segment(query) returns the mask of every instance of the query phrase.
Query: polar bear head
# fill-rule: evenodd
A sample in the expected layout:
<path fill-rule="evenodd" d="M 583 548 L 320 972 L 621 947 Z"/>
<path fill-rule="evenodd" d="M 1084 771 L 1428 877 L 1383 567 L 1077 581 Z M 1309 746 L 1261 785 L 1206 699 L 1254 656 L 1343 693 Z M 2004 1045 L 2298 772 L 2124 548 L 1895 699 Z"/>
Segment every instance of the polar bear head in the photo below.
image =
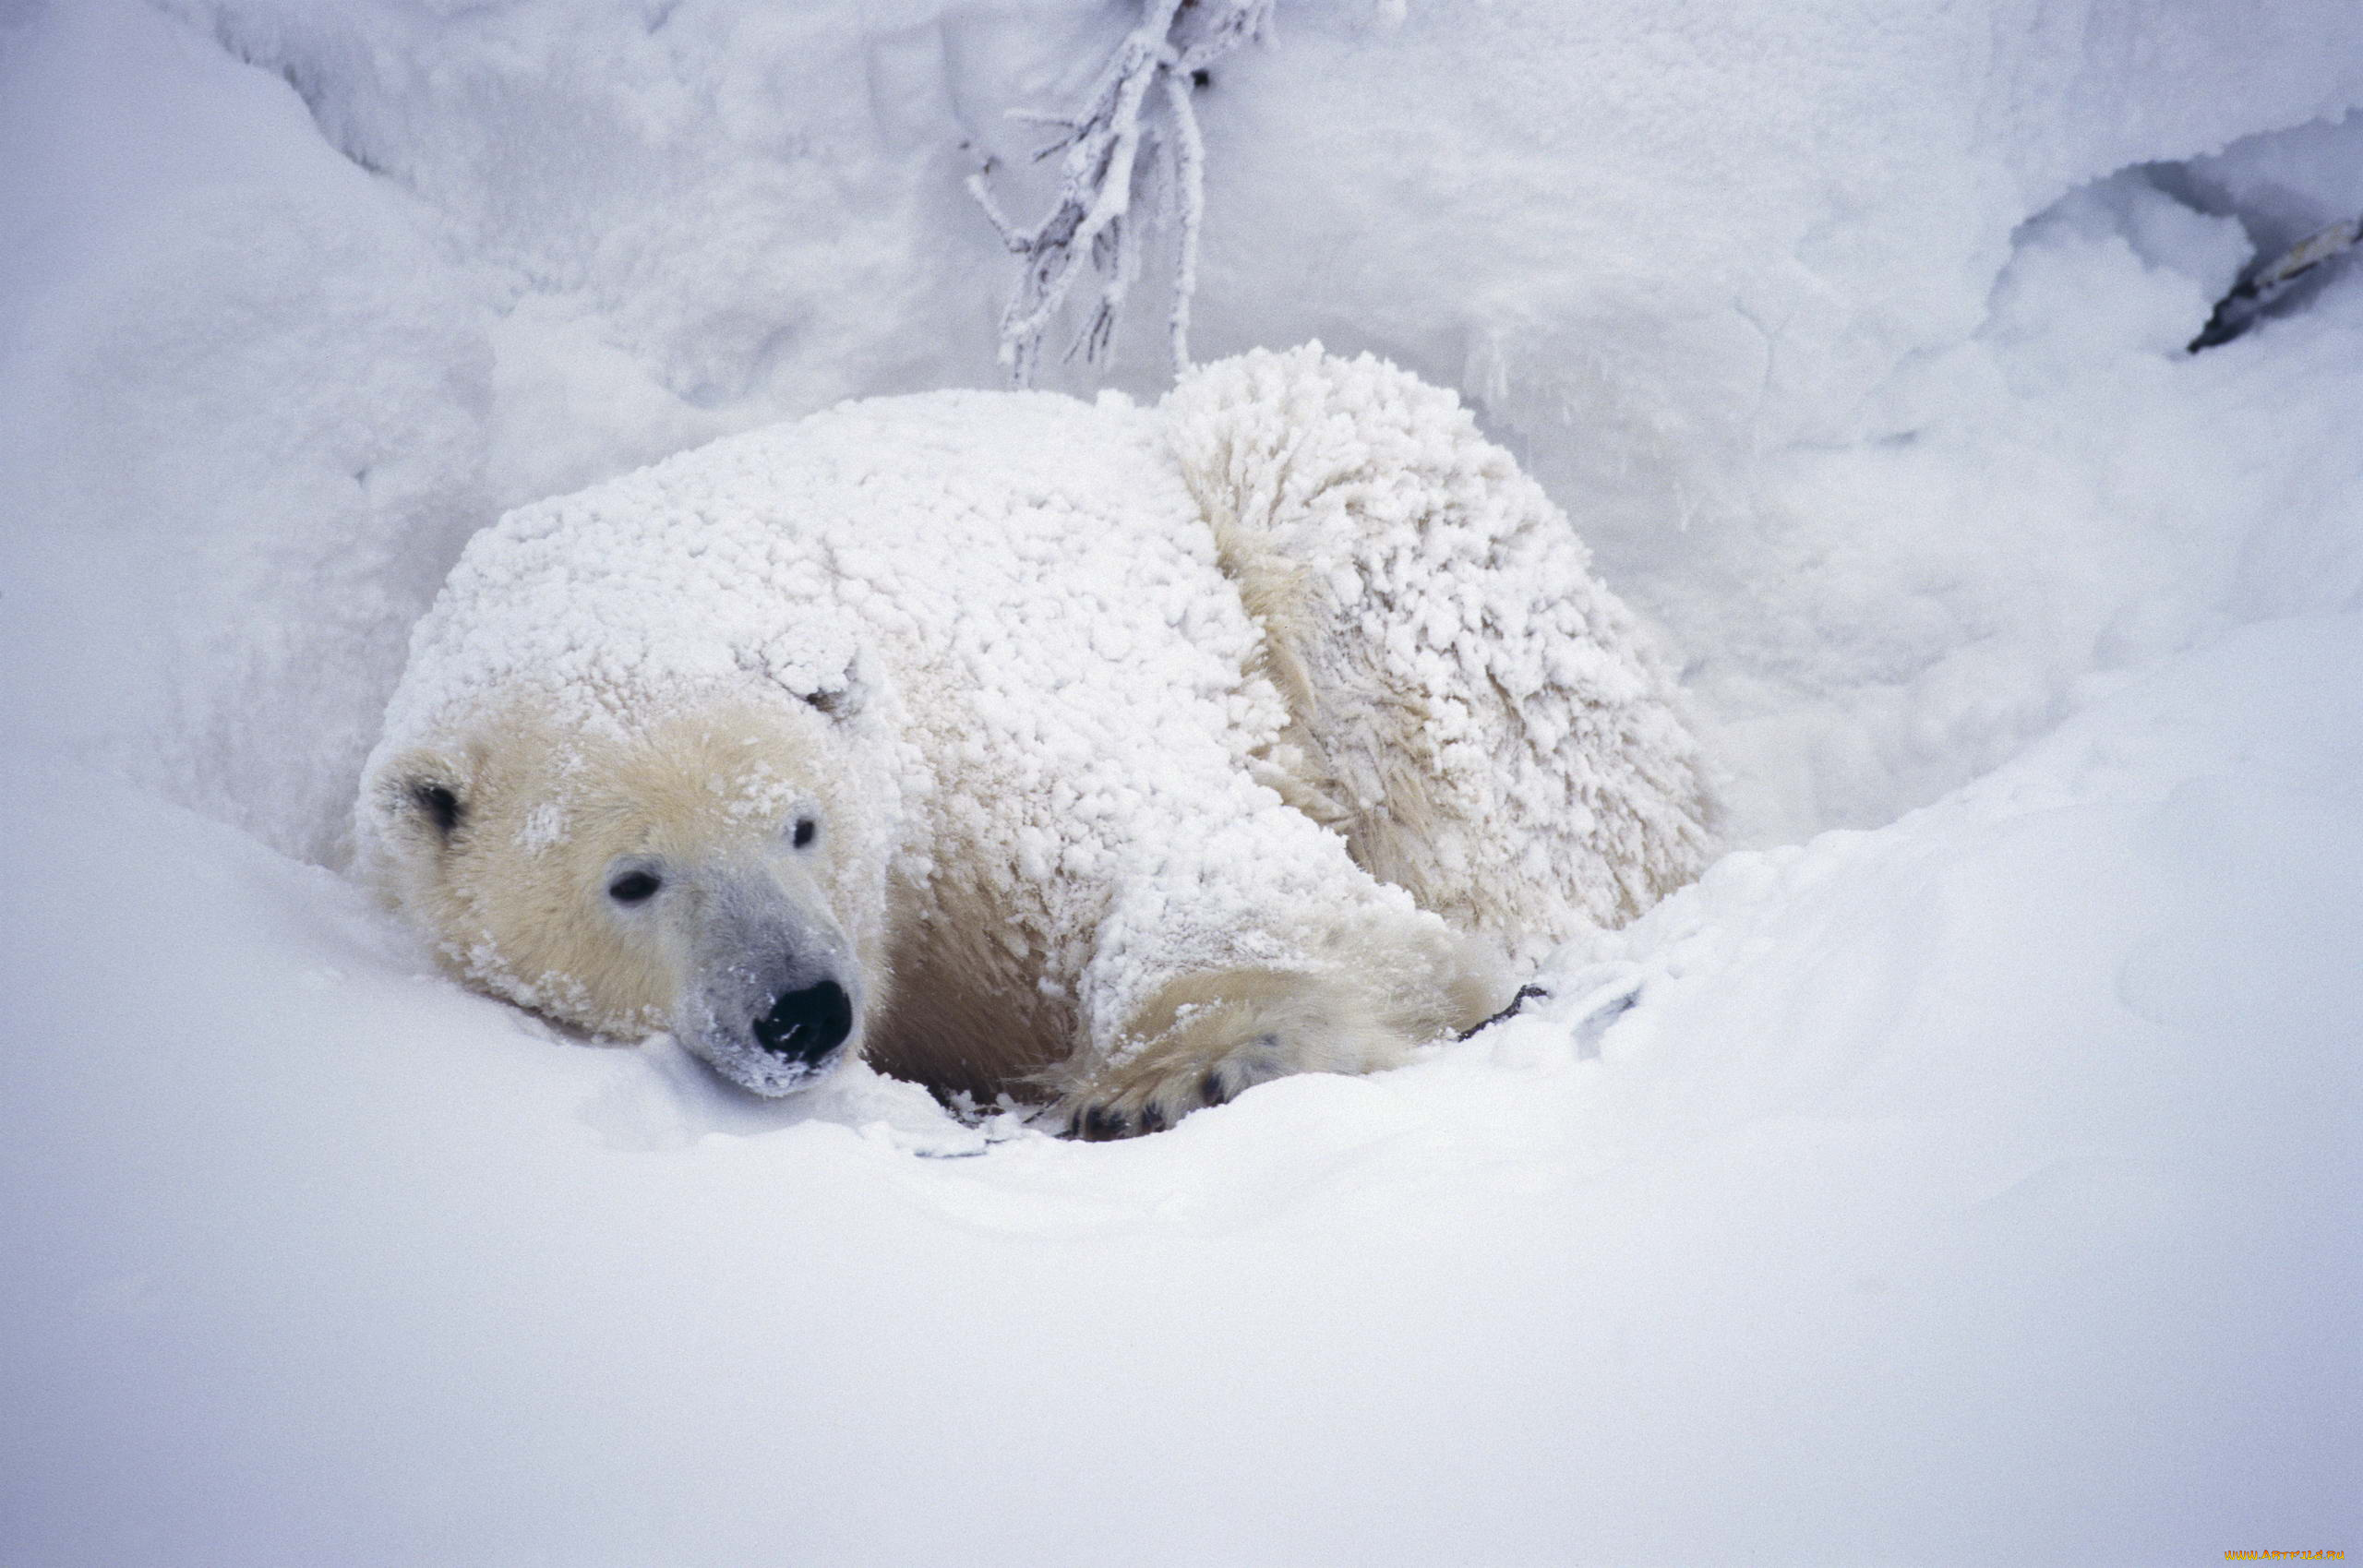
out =
<path fill-rule="evenodd" d="M 768 686 L 600 713 L 594 724 L 565 705 L 510 700 L 435 726 L 422 741 L 379 748 L 360 798 L 361 846 L 375 879 L 458 977 L 571 1026 L 630 1039 L 668 1029 L 723 1075 L 761 1095 L 789 1094 L 860 1048 L 866 1022 L 883 1004 L 887 872 L 893 856 L 898 792 L 860 715 L 862 688 L 842 680 L 834 691 L 795 700 Z"/>

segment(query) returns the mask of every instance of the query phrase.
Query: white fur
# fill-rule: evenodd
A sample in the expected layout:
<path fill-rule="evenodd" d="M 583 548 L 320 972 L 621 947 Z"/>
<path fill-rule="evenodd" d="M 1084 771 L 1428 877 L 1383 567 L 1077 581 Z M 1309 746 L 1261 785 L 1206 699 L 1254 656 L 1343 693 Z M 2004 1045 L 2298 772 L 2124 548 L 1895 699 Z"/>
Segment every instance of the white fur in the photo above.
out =
<path fill-rule="evenodd" d="M 418 634 L 362 797 L 361 841 L 390 892 L 467 979 L 587 1029 L 630 1035 L 680 1020 L 682 943 L 637 945 L 604 892 L 621 856 L 680 867 L 680 887 L 736 886 L 766 866 L 782 887 L 774 929 L 838 931 L 864 1007 L 857 1043 L 883 1066 L 951 1088 L 1040 1087 L 1100 1131 L 1155 1126 L 1282 1071 L 1373 1069 L 1481 1017 L 1505 997 L 1507 965 L 1589 925 L 1619 922 L 1697 870 L 1708 846 L 1706 797 L 1668 676 L 1621 606 L 1590 581 L 1565 520 L 1445 394 L 1372 359 L 1343 363 L 1313 349 L 1228 361 L 1190 377 L 1157 410 L 1028 393 L 952 392 L 864 402 L 716 444 L 592 490 L 517 511 L 474 542 Z M 780 848 L 795 812 L 819 812 L 826 835 L 809 851 Z M 463 807 L 449 835 L 420 802 L 434 779 Z"/>

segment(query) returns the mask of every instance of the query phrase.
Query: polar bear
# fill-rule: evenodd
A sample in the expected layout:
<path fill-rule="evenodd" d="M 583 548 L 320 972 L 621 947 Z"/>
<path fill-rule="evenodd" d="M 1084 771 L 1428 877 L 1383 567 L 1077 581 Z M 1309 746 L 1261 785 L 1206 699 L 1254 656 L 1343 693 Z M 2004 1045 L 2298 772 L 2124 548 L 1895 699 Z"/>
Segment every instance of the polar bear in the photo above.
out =
<path fill-rule="evenodd" d="M 1627 610 L 1594 581 L 1567 521 L 1446 393 L 1369 356 L 1348 362 L 1312 347 L 1249 354 L 1191 373 L 1156 407 L 1027 392 L 954 391 L 868 401 L 715 443 L 581 493 L 518 509 L 473 540 L 415 636 L 357 808 L 364 864 L 460 979 L 593 1035 L 633 1038 L 668 1030 L 723 1075 L 762 1095 L 796 1092 L 854 1054 L 942 1091 L 1036 1097 L 1086 1137 L 1150 1131 L 1278 1074 L 1381 1069 L 1500 1010 L 1520 968 L 1560 941 L 1627 919 L 1701 868 L 1713 811 L 1669 668 Z"/>

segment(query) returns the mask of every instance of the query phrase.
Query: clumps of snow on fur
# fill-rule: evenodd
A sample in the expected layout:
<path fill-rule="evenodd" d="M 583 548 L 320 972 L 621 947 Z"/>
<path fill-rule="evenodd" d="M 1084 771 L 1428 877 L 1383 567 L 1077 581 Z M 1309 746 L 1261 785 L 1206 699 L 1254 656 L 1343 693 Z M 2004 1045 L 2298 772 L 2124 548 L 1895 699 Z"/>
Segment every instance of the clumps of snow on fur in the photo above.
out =
<path fill-rule="evenodd" d="M 566 835 L 568 814 L 562 806 L 553 801 L 546 801 L 534 807 L 528 812 L 516 835 L 517 847 L 527 854 L 536 854 L 558 844 Z"/>
<path fill-rule="evenodd" d="M 515 511 L 473 543 L 417 637 L 378 757 L 444 745 L 524 702 L 558 727 L 611 736 L 709 700 L 860 695 L 858 724 L 891 693 L 894 719 L 872 724 L 865 748 L 899 769 L 873 825 L 906 848 L 899 874 L 914 884 L 937 872 L 988 880 L 992 903 L 1015 913 L 1010 940 L 1050 956 L 1047 972 L 1075 987 L 1086 1026 L 1102 1042 L 1148 990 L 1178 972 L 1238 963 L 1317 963 L 1315 933 L 1274 928 L 1273 909 L 1344 910 L 1378 901 L 1409 916 L 1409 898 L 1361 877 L 1335 835 L 1271 804 L 1242 760 L 1276 742 L 1288 712 L 1269 682 L 1251 675 L 1258 634 L 1215 563 L 1212 539 L 1161 442 L 1157 416 L 1112 395 L 1091 406 L 1050 394 L 949 392 L 845 405 L 798 424 L 733 437 L 586 492 Z"/>
<path fill-rule="evenodd" d="M 1620 605 L 1591 582 L 1566 521 L 1445 394 L 1372 358 L 1343 363 L 1313 347 L 1227 363 L 1186 381 L 1159 411 L 1035 393 L 950 392 L 847 404 L 798 424 L 728 439 L 584 493 L 520 509 L 473 544 L 418 635 L 378 758 L 459 750 L 524 714 L 554 735 L 618 740 L 714 703 L 812 701 L 851 745 L 788 766 L 880 768 L 894 775 L 856 788 L 907 902 L 931 912 L 996 910 L 1009 924 L 992 936 L 1077 1005 L 1086 1052 L 1122 1056 L 1126 1027 L 1158 988 L 1184 975 L 1235 969 L 1457 972 L 1457 930 L 1523 961 L 1596 925 L 1620 924 L 1704 861 L 1703 791 L 1669 679 Z"/>
<path fill-rule="evenodd" d="M 1518 956 L 1627 916 L 1697 870 L 1705 844 L 1696 766 L 1663 671 L 1637 649 L 1630 617 L 1590 581 L 1565 521 L 1445 394 L 1374 360 L 1334 361 L 1315 347 L 1219 365 L 1184 383 L 1160 411 L 1037 394 L 953 392 L 845 405 L 805 422 L 729 439 L 590 491 L 520 509 L 474 543 L 418 635 L 378 757 L 454 751 L 524 714 L 557 734 L 615 740 L 714 702 L 809 700 L 844 725 L 859 764 L 894 774 L 859 790 L 905 889 L 966 878 L 1010 923 L 998 938 L 1076 1002 L 1088 1047 L 1110 1054 L 1147 996 L 1182 974 L 1245 967 L 1322 971 L 1416 952 L 1448 964 L 1445 923 Z"/>
<path fill-rule="evenodd" d="M 1589 575 L 1587 554 L 1565 516 L 1502 449 L 1483 439 L 1457 397 L 1370 356 L 1338 361 L 1314 344 L 1281 354 L 1259 351 L 1207 368 L 1168 398 L 1169 437 L 1271 643 L 1275 676 L 1292 703 L 1285 769 L 1298 796 L 1351 839 L 1361 862 L 1469 929 L 1530 958 L 1593 925 L 1618 926 L 1699 872 L 1711 843 L 1697 749 L 1678 711 L 1672 675 L 1632 614 Z"/>
<path fill-rule="evenodd" d="M 760 438 L 717 443 L 690 462 L 662 463 L 596 491 L 522 509 L 474 540 L 414 639 L 410 670 L 389 708 L 386 745 L 406 744 L 478 712 L 488 700 L 530 704 L 567 729 L 619 737 L 652 711 L 676 711 L 691 691 L 767 697 L 782 689 L 806 699 L 843 688 L 855 658 L 854 628 L 808 557 L 762 509 L 772 459 Z M 751 505 L 713 504 L 716 494 L 744 495 Z"/>

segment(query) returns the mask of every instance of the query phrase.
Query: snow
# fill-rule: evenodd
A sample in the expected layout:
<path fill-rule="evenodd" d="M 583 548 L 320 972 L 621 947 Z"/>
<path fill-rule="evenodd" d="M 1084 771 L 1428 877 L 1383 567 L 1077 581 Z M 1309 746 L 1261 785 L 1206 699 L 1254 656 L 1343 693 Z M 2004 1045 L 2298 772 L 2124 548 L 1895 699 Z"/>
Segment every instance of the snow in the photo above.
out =
<path fill-rule="evenodd" d="M 518 1013 L 434 981 L 348 885 L 143 796 L 13 764 L 11 796 L 38 806 L 10 912 L 12 947 L 37 909 L 45 951 L 140 954 L 102 991 L 65 966 L 14 981 L 1 1200 L 11 1553 L 27 1562 L 2162 1562 L 2225 1541 L 2348 1539 L 2355 1519 L 2353 1029 L 2363 977 L 2352 960 L 2363 629 L 2352 615 L 2266 627 L 2136 683 L 1980 787 L 1889 827 L 1734 858 L 1625 937 L 1642 998 L 1581 1058 L 1558 1005 L 1385 1077 L 1285 1079 L 1148 1140 L 1086 1146 L 1021 1131 L 972 1158 L 980 1139 L 891 1082 L 862 1079 L 783 1108 L 726 1095 L 675 1050 L 568 1048 Z"/>
<path fill-rule="evenodd" d="M 0 9 L 0 688 L 18 854 L 0 938 L 0 1556 L 27 1562 L 2164 1562 L 2256 1548 L 2356 1547 L 2357 917 L 2363 288 L 2339 268 L 2245 338 L 2195 357 L 2181 349 L 2247 260 L 2363 207 L 2363 14 L 2345 5 L 2001 0 L 1951 6 L 1293 3 L 1198 96 L 1205 195 L 1193 346 L 1373 348 L 1463 395 L 1577 521 L 1604 577 L 1681 648 L 1746 848 L 1609 945 L 1564 957 L 1540 1011 L 1383 1077 L 1289 1079 L 1130 1144 L 1064 1144 L 998 1120 L 972 1129 L 875 1077 L 776 1108 L 726 1096 L 675 1050 L 585 1047 L 449 984 L 341 875 L 351 793 L 415 620 L 471 533 L 499 511 L 854 395 L 990 385 L 1009 262 L 961 186 L 980 156 L 1031 153 L 1005 107 L 1078 102 L 1135 12 L 1086 0 L 832 5 L 33 0 Z M 1152 308 L 1120 329 L 1117 386 L 1161 390 Z"/>
<path fill-rule="evenodd" d="M 1457 399 L 1367 354 L 1350 362 L 1322 354 L 1318 344 L 1283 353 L 1248 353 L 1184 377 L 1161 405 L 1170 441 L 1231 574 L 1265 631 L 1265 659 L 1289 697 L 1289 742 L 1303 753 L 1278 773 L 1282 796 L 1347 833 L 1362 865 L 1421 894 L 1460 931 L 1490 940 L 1524 967 L 1592 926 L 1617 926 L 1698 873 L 1714 846 L 1709 788 L 1662 652 L 1589 572 L 1589 557 L 1561 512 L 1500 447 L 1483 439 Z"/>

